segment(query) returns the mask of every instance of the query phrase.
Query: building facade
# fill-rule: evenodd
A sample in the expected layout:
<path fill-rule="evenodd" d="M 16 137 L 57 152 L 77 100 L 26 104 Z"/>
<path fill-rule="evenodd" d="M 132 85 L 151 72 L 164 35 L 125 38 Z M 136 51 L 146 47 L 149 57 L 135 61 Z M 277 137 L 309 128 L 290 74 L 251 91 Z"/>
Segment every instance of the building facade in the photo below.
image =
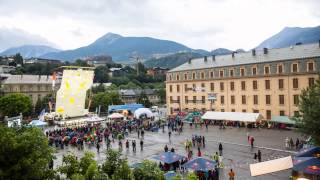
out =
<path fill-rule="evenodd" d="M 119 90 L 119 93 L 121 101 L 125 104 L 133 104 L 137 103 L 137 101 L 142 92 L 148 97 L 149 101 L 153 104 L 159 104 L 160 100 L 160 98 L 157 92 L 157 90 L 153 89 L 143 89 L 145 90 L 137 89 L 127 89 L 125 90 Z"/>
<path fill-rule="evenodd" d="M 243 53 L 233 53 L 229 55 L 207 57 L 190 60 L 186 63 L 169 71 L 166 76 L 167 112 L 170 114 L 176 111 L 193 111 L 195 110 L 206 111 L 210 110 L 226 112 L 252 112 L 259 113 L 266 119 L 271 119 L 272 115 L 293 116 L 298 113 L 299 95 L 303 89 L 314 84 L 318 77 L 320 65 L 320 43 L 292 46 L 287 48 L 255 50 Z"/>
<path fill-rule="evenodd" d="M 2 84 L 2 89 L 4 94 L 17 93 L 22 93 L 30 96 L 32 100 L 34 106 L 38 100 L 38 99 L 42 98 L 47 95 L 53 93 L 52 84 L 52 80 L 53 81 L 51 76 L 43 75 L 9 75 L 0 79 L 2 79 L 1 86 Z M 61 80 L 57 79 L 55 85 L 54 91 L 56 91 L 60 86 L 60 81 Z"/>

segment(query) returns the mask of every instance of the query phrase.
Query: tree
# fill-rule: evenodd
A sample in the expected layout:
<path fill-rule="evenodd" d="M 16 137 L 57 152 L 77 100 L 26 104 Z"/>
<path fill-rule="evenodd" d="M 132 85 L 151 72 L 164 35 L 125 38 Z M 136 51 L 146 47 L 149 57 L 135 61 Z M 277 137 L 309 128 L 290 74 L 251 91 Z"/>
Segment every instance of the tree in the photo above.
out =
<path fill-rule="evenodd" d="M 90 164 L 85 174 L 85 176 L 86 180 L 93 180 L 97 178 L 98 176 L 99 178 L 99 171 L 98 166 L 96 161 L 94 161 L 91 163 Z"/>
<path fill-rule="evenodd" d="M 15 63 L 18 64 L 23 65 L 23 57 L 19 54 L 21 53 L 17 53 L 13 58 Z"/>
<path fill-rule="evenodd" d="M 91 65 L 88 65 L 86 61 L 79 59 L 78 59 L 73 63 L 71 64 L 75 66 L 85 67 L 89 67 Z"/>
<path fill-rule="evenodd" d="M 314 141 L 316 145 L 320 145 L 320 120 L 319 122 L 320 117 L 320 113 L 319 109 L 320 105 L 320 78 L 319 78 L 314 85 L 303 90 L 302 91 L 300 96 L 299 105 L 299 116 L 293 119 L 297 122 L 298 130 L 304 134 L 311 136 Z"/>
<path fill-rule="evenodd" d="M 152 104 L 149 100 L 145 93 L 143 92 L 145 91 L 141 91 L 141 93 L 139 97 L 138 98 L 137 103 L 142 104 L 146 107 L 151 107 L 152 105 Z"/>
<path fill-rule="evenodd" d="M 133 180 L 133 176 L 134 177 L 132 172 L 130 168 L 126 159 L 125 159 L 123 160 L 122 160 L 119 166 L 114 173 L 112 177 L 112 179 L 117 180 Z"/>
<path fill-rule="evenodd" d="M 84 156 L 80 159 L 79 166 L 81 174 L 85 175 L 86 174 L 88 169 L 91 164 L 96 163 L 94 159 L 94 154 L 91 152 L 85 152 Z"/>
<path fill-rule="evenodd" d="M 48 140 L 40 129 L 35 127 L 29 128 L 22 127 L 24 128 L 17 129 L 5 127 L 1 125 L 0 128 L 0 142 L 1 146 L 0 151 L 0 175 L 1 179 L 50 179 L 54 177 L 54 171 L 49 169 L 48 163 L 53 159 L 53 149 L 48 146 Z"/>
<path fill-rule="evenodd" d="M 41 98 L 38 98 L 34 108 L 35 115 L 39 115 L 42 110 L 45 109 L 47 112 L 49 108 L 48 106 L 50 105 L 48 104 L 50 100 L 53 101 L 54 101 L 52 95 L 53 94 L 49 94 Z"/>
<path fill-rule="evenodd" d="M 93 87 L 92 87 L 91 91 L 93 91 L 91 92 L 95 94 L 101 92 L 105 92 L 106 90 L 105 86 L 101 83 L 97 86 Z"/>
<path fill-rule="evenodd" d="M 157 90 L 157 95 L 158 95 L 160 99 L 160 103 L 163 104 L 167 103 L 166 102 L 166 90 L 163 88 Z"/>
<path fill-rule="evenodd" d="M 100 83 L 104 83 L 108 82 L 109 78 L 107 77 L 109 77 L 108 72 L 109 71 L 107 67 L 105 66 L 100 66 L 96 68 L 95 67 L 94 74 L 95 74 L 94 81 Z"/>
<path fill-rule="evenodd" d="M 0 114 L 3 116 L 16 116 L 20 114 L 21 113 L 24 115 L 30 115 L 32 111 L 33 105 L 32 107 L 32 102 L 30 97 L 26 95 L 17 93 L 15 94 L 9 94 L 4 96 L 0 98 Z"/>
<path fill-rule="evenodd" d="M 100 92 L 102 93 L 95 94 L 93 95 L 90 109 L 93 111 L 100 106 L 101 106 L 100 112 L 101 111 L 106 111 L 106 109 L 109 105 L 113 104 L 115 105 L 123 103 L 121 102 L 119 94 L 116 92 Z"/>
<path fill-rule="evenodd" d="M 106 151 L 106 159 L 104 163 L 103 162 L 101 171 L 105 173 L 109 176 L 107 177 L 112 177 L 115 173 L 117 169 L 118 169 L 122 166 L 124 161 L 126 161 L 125 159 L 121 158 L 121 153 L 119 151 L 115 151 L 115 150 L 110 149 Z"/>
<path fill-rule="evenodd" d="M 135 179 L 144 180 L 154 179 L 155 180 L 164 180 L 166 179 L 164 175 L 163 171 L 161 171 L 157 164 L 154 162 L 148 160 L 144 160 L 141 165 L 133 170 L 134 177 Z"/>
<path fill-rule="evenodd" d="M 199 179 L 197 175 L 193 172 L 190 172 L 190 174 L 189 172 L 185 178 L 185 180 L 198 180 Z"/>
<path fill-rule="evenodd" d="M 59 167 L 58 166 L 58 170 L 61 174 L 65 174 L 66 176 L 66 177 L 70 178 L 75 174 L 81 174 L 80 165 L 80 164 L 77 159 L 77 157 L 73 154 L 69 153 L 69 154 L 63 156 L 63 160 L 62 161 L 63 165 Z"/>

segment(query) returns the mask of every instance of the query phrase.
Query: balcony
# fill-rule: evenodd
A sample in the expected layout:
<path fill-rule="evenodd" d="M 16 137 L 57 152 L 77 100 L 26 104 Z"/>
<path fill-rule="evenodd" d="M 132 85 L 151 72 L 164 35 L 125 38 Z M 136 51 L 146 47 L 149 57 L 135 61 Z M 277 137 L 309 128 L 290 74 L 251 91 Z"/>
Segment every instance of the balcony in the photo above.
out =
<path fill-rule="evenodd" d="M 180 103 L 180 100 L 170 100 L 170 103 Z"/>

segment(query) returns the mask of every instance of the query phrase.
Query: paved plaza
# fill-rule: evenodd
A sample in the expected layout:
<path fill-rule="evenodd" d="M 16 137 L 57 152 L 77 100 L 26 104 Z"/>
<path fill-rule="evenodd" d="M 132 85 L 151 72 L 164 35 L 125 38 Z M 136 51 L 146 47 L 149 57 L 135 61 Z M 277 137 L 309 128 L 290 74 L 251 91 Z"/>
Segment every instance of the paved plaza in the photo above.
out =
<path fill-rule="evenodd" d="M 132 132 L 127 139 L 131 140 L 135 139 L 137 142 L 137 151 L 133 154 L 130 140 L 130 150 L 128 152 L 123 144 L 124 150 L 121 152 L 128 158 L 129 164 L 142 161 L 144 159 L 152 159 L 153 156 L 164 151 L 164 146 L 167 144 L 169 148 L 174 147 L 177 153 L 183 155 L 187 156 L 186 152 L 184 148 L 184 143 L 187 138 L 191 140 L 192 134 L 204 135 L 206 139 L 206 147 L 200 149 L 206 158 L 214 154 L 213 153 L 218 152 L 218 143 L 222 141 L 223 147 L 223 161 L 225 166 L 224 169 L 220 169 L 220 179 L 228 179 L 227 174 L 230 168 L 233 168 L 236 174 L 236 179 L 278 180 L 286 179 L 290 176 L 291 170 L 283 171 L 267 175 L 256 177 L 250 177 L 249 164 L 254 163 L 254 153 L 260 149 L 262 153 L 262 161 L 274 159 L 287 156 L 294 154 L 294 151 L 286 150 L 284 146 L 284 139 L 287 137 L 295 139 L 301 136 L 296 132 L 292 131 L 268 129 L 253 129 L 229 127 L 223 130 L 216 126 L 209 126 L 208 131 L 205 127 L 201 128 L 199 127 L 190 129 L 189 125 L 185 124 L 183 131 L 180 135 L 175 133 L 171 137 L 171 141 L 169 141 L 168 132 L 166 128 L 164 134 L 161 129 L 157 132 L 153 132 L 145 131 L 144 144 L 143 151 L 140 151 L 140 147 L 138 137 L 135 131 Z M 63 153 L 72 152 L 81 158 L 86 150 L 94 152 L 96 154 L 95 159 L 100 163 L 104 162 L 105 156 L 104 152 L 106 148 L 106 144 L 104 142 L 98 154 L 96 148 L 85 145 L 84 150 L 80 151 L 75 147 L 69 146 L 62 150 L 57 150 L 55 164 L 55 166 L 61 165 Z M 255 148 L 252 149 L 247 142 L 247 132 L 255 138 Z M 113 149 L 118 149 L 118 140 L 111 144 Z M 195 157 L 197 154 L 197 150 L 195 147 L 193 150 Z"/>

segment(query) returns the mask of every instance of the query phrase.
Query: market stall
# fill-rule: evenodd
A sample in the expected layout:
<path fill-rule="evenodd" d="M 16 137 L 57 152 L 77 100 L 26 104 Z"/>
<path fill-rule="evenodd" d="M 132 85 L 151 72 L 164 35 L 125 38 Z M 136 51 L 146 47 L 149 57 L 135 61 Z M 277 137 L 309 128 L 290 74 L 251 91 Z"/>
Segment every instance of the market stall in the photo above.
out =
<path fill-rule="evenodd" d="M 125 116 L 119 113 L 114 113 L 110 115 L 107 117 L 107 122 L 108 122 L 123 121 L 125 117 L 123 117 Z"/>

